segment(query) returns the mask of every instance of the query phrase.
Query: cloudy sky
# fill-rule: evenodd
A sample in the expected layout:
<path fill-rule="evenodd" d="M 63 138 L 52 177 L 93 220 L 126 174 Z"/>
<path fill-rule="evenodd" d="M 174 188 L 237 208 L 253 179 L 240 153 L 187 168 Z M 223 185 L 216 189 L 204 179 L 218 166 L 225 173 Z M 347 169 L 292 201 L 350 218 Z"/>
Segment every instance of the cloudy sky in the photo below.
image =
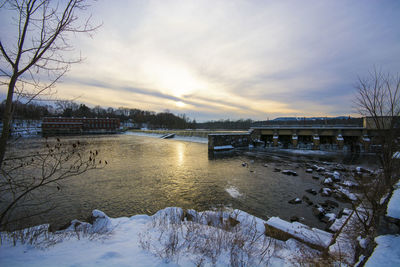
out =
<path fill-rule="evenodd" d="M 348 0 L 322 1 L 279 1 L 193 0 L 125 1 L 121 0 L 107 1 L 103 0 L 94 3 L 91 9 L 94 21 L 104 23 L 92 39 L 79 35 L 74 43 L 77 52 L 81 52 L 86 59 L 84 63 L 74 66 L 57 87 L 59 98 L 74 98 L 79 96 L 79 101 L 92 106 L 140 108 L 159 112 L 167 109 L 175 113 L 183 113 L 199 121 L 214 119 L 241 118 L 264 119 L 282 116 L 322 116 L 355 115 L 352 103 L 354 96 L 354 86 L 358 76 L 364 76 L 375 66 L 385 71 L 400 72 L 400 1 L 352 1 Z"/>

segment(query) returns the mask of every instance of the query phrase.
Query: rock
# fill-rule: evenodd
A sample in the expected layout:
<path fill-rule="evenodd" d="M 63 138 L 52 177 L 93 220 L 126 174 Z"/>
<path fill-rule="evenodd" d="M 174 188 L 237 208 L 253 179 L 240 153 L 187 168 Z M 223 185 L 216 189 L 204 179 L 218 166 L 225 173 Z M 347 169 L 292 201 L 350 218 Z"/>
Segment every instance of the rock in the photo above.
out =
<path fill-rule="evenodd" d="M 274 168 L 274 172 L 281 172 L 281 169 L 277 168 Z"/>
<path fill-rule="evenodd" d="M 351 181 L 347 180 L 346 180 L 341 183 L 339 184 L 350 188 L 355 188 L 359 187 L 359 184 L 356 182 Z"/>
<path fill-rule="evenodd" d="M 289 201 L 288 202 L 288 203 L 293 204 L 298 204 L 302 203 L 302 200 L 299 198 L 295 198 Z"/>
<path fill-rule="evenodd" d="M 321 219 L 322 222 L 327 223 L 333 223 L 335 221 L 336 217 L 337 216 L 333 213 L 326 213 L 326 215 L 325 213 Z"/>
<path fill-rule="evenodd" d="M 305 191 L 313 195 L 317 195 L 317 191 L 313 189 L 309 189 L 305 190 Z"/>
<path fill-rule="evenodd" d="M 318 172 L 322 172 L 326 170 L 324 169 L 326 168 L 322 167 L 316 165 L 313 165 L 312 168 L 313 169 L 317 171 Z"/>
<path fill-rule="evenodd" d="M 286 175 L 298 176 L 298 175 L 295 171 L 291 170 L 283 170 L 282 173 Z"/>
<path fill-rule="evenodd" d="M 320 192 L 322 196 L 324 196 L 329 197 L 332 193 L 332 189 L 328 188 L 321 188 Z"/>
<path fill-rule="evenodd" d="M 339 164 L 338 164 L 336 165 L 335 165 L 333 169 L 334 171 L 338 171 L 347 172 L 347 170 L 343 165 Z"/>
<path fill-rule="evenodd" d="M 337 191 L 334 191 L 332 195 L 335 199 L 341 202 L 348 202 L 348 199 L 344 194 Z"/>
<path fill-rule="evenodd" d="M 345 216 L 349 216 L 351 214 L 352 210 L 347 208 L 343 208 L 339 213 L 339 217 L 342 217 L 343 215 Z"/>
<path fill-rule="evenodd" d="M 339 204 L 337 202 L 330 200 L 325 200 L 325 203 L 330 206 L 333 207 L 339 207 Z"/>
<path fill-rule="evenodd" d="M 313 214 L 319 218 L 322 218 L 324 216 L 325 212 L 325 210 L 320 206 L 317 205 L 313 207 Z"/>
<path fill-rule="evenodd" d="M 265 167 L 268 167 L 268 165 L 266 164 L 262 165 Z"/>
<path fill-rule="evenodd" d="M 296 216 L 291 216 L 290 219 L 291 222 L 296 222 L 300 221 L 300 218 Z"/>
<path fill-rule="evenodd" d="M 307 204 L 311 206 L 312 204 L 313 206 L 313 202 L 306 196 L 303 196 L 302 199 L 303 201 L 307 203 Z"/>
<path fill-rule="evenodd" d="M 340 177 L 340 173 L 336 171 L 334 171 L 333 174 L 333 180 L 337 182 L 341 180 Z"/>
<path fill-rule="evenodd" d="M 235 219 L 230 216 L 229 215 L 227 222 L 229 227 L 232 228 L 236 226 L 236 225 L 240 223 L 239 221 Z"/>
<path fill-rule="evenodd" d="M 242 165 L 244 167 L 248 166 L 249 165 L 245 162 L 243 162 Z"/>
<path fill-rule="evenodd" d="M 313 179 L 318 180 L 319 180 L 319 177 L 317 176 L 312 176 Z"/>
<path fill-rule="evenodd" d="M 331 178 L 327 178 L 321 183 L 324 185 L 332 186 L 333 184 L 333 182 Z"/>
<path fill-rule="evenodd" d="M 313 171 L 314 170 L 310 168 L 305 170 L 307 174 L 308 173 L 312 173 Z"/>

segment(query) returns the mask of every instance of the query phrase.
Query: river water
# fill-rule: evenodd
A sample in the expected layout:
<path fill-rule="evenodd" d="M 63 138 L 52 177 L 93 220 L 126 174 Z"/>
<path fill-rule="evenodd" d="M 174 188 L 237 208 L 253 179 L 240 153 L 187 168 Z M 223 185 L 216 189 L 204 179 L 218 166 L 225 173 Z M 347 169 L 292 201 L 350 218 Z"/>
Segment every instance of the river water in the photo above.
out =
<path fill-rule="evenodd" d="M 63 137 L 67 140 L 78 139 L 99 151 L 101 159 L 109 161 L 104 169 L 90 171 L 61 183 L 61 190 L 51 198 L 51 202 L 56 206 L 48 213 L 30 218 L 28 224 L 50 223 L 57 228 L 74 219 L 86 220 L 93 209 L 101 210 L 111 217 L 131 216 L 137 214 L 153 214 L 164 207 L 174 206 L 201 211 L 223 207 L 239 209 L 264 219 L 270 216 L 278 216 L 287 220 L 292 216 L 304 217 L 304 223 L 312 226 L 323 227 L 324 225 L 312 214 L 312 210 L 306 204 L 294 205 L 287 203 L 292 198 L 306 196 L 305 190 L 311 188 L 318 190 L 321 186 L 321 180 L 313 180 L 311 174 L 305 172 L 304 164 L 312 159 L 297 156 L 291 158 L 255 151 L 244 151 L 230 155 L 213 158 L 208 156 L 207 144 L 134 135 L 110 135 L 106 136 Z M 43 143 L 43 138 L 25 140 L 15 146 L 16 151 L 30 147 L 37 150 Z M 300 176 L 288 176 L 273 170 L 277 168 L 295 170 Z M 315 202 L 327 200 L 319 195 L 315 196 L 307 195 Z M 349 207 L 349 204 L 341 204 L 341 207 Z M 247 163 L 246 167 L 241 163 Z"/>

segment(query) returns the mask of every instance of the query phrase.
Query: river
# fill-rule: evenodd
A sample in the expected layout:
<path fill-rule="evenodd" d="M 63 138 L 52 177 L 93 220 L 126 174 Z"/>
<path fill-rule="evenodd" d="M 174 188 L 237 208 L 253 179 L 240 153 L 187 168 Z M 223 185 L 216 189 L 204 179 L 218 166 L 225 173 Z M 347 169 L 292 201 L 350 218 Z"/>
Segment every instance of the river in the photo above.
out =
<path fill-rule="evenodd" d="M 101 210 L 111 217 L 131 216 L 137 214 L 153 214 L 164 207 L 174 206 L 201 211 L 210 209 L 227 208 L 239 209 L 264 219 L 270 216 L 278 216 L 287 220 L 292 216 L 304 217 L 303 222 L 311 226 L 321 227 L 325 226 L 312 213 L 311 209 L 306 204 L 294 205 L 287 203 L 291 199 L 306 195 L 305 190 L 311 188 L 318 190 L 321 186 L 321 180 L 312 179 L 312 174 L 305 173 L 304 163 L 313 161 L 303 156 L 290 157 L 273 155 L 269 153 L 247 150 L 231 155 L 213 158 L 208 156 L 207 144 L 169 139 L 160 139 L 152 137 L 129 135 L 100 136 L 62 137 L 66 141 L 77 139 L 100 152 L 100 159 L 107 160 L 108 164 L 104 169 L 90 171 L 65 181 L 58 192 L 52 196 L 51 203 L 55 206 L 50 212 L 30 218 L 27 224 L 32 225 L 50 222 L 56 229 L 73 219 L 86 220 L 93 209 Z M 13 148 L 14 152 L 29 147 L 33 150 L 38 149 L 44 142 L 42 138 L 31 138 L 17 143 Z M 274 171 L 274 168 L 291 169 L 297 172 L 299 176 L 290 176 Z M 315 203 L 327 199 L 318 195 L 308 195 Z M 341 203 L 341 207 L 349 207 L 349 204 Z"/>

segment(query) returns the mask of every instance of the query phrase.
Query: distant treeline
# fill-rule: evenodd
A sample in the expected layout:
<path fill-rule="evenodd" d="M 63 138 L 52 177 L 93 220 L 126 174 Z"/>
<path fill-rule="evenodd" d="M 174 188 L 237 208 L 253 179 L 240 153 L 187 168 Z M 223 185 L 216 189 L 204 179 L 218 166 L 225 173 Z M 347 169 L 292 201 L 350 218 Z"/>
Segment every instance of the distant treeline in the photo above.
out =
<path fill-rule="evenodd" d="M 215 130 L 220 129 L 241 130 L 247 130 L 252 126 L 254 122 L 250 119 L 246 119 L 246 120 L 242 119 L 234 121 L 228 119 L 226 120 L 210 121 L 202 123 L 197 123 L 197 128 L 202 129 L 211 129 Z"/>
<path fill-rule="evenodd" d="M 100 118 L 119 118 L 121 122 L 131 122 L 132 127 L 141 128 L 139 127 L 174 129 L 194 129 L 196 126 L 196 120 L 190 120 L 185 114 L 179 115 L 172 114 L 168 111 L 158 113 L 150 111 L 145 111 L 137 109 L 120 108 L 116 109 L 110 107 L 108 108 L 103 108 L 99 106 L 92 108 L 89 107 L 84 104 L 80 104 L 70 101 L 58 101 L 53 105 L 40 105 L 35 103 L 25 104 L 18 102 L 14 102 L 13 105 L 14 119 L 22 119 L 39 120 L 44 117 L 49 116 L 75 117 Z M 0 116 L 3 117 L 5 105 L 5 100 L 0 105 Z"/>
<path fill-rule="evenodd" d="M 151 111 L 146 111 L 138 109 L 120 108 L 105 108 L 98 106 L 91 108 L 83 104 L 79 104 L 72 101 L 57 101 L 52 105 L 40 105 L 36 103 L 24 104 L 17 101 L 13 103 L 14 119 L 22 119 L 39 120 L 44 117 L 49 116 L 100 118 L 119 118 L 121 122 L 128 122 L 133 127 L 139 128 L 146 127 L 152 129 L 207 129 L 216 130 L 220 129 L 239 130 L 247 130 L 251 127 L 263 126 L 286 125 L 345 125 L 362 126 L 362 118 L 344 117 L 324 117 L 306 118 L 286 117 L 263 121 L 254 121 L 250 119 L 206 121 L 208 122 L 197 123 L 196 120 L 189 119 L 185 114 L 177 115 L 173 114 L 168 111 L 158 113 Z M 0 104 L 0 116 L 3 117 L 5 101 Z"/>

